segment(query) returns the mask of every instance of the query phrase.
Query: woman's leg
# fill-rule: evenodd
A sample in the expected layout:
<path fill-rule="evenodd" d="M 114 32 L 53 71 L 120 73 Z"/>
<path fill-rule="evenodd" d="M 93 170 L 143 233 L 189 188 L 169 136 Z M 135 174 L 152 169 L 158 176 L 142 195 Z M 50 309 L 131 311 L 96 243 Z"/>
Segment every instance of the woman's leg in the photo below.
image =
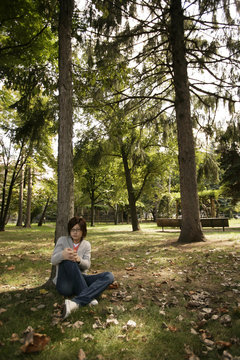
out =
<path fill-rule="evenodd" d="M 77 263 L 68 260 L 64 260 L 59 264 L 57 281 L 56 288 L 61 295 L 68 296 L 72 296 L 81 293 L 81 291 L 88 287 L 88 286 L 77 264 Z"/>
<path fill-rule="evenodd" d="M 82 291 L 78 293 L 78 295 L 73 298 L 73 302 L 74 301 L 81 305 L 86 305 L 90 303 L 93 299 L 97 297 L 114 281 L 114 277 L 112 273 L 110 272 L 104 272 L 99 274 L 93 275 L 87 275 L 83 274 L 84 279 L 87 285 L 87 287 L 81 290 Z"/>

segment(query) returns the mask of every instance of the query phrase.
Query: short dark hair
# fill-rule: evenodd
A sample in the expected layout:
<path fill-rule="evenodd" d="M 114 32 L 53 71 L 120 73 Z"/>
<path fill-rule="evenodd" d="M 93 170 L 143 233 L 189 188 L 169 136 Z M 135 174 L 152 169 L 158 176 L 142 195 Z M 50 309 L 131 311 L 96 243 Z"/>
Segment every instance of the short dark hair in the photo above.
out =
<path fill-rule="evenodd" d="M 75 216 L 69 220 L 68 225 L 68 232 L 70 236 L 71 229 L 77 224 L 79 224 L 80 228 L 80 229 L 82 232 L 82 238 L 86 237 L 87 233 L 87 227 L 85 219 L 82 217 Z"/>

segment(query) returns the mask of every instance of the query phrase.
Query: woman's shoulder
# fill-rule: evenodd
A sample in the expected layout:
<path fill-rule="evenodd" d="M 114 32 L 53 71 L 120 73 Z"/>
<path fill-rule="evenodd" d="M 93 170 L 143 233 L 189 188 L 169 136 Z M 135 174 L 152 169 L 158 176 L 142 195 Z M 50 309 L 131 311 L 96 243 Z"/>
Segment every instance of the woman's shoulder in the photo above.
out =
<path fill-rule="evenodd" d="M 62 236 L 58 238 L 57 243 L 65 243 L 70 241 L 71 240 L 70 236 Z"/>
<path fill-rule="evenodd" d="M 91 246 L 90 242 L 84 239 L 81 241 L 81 247 L 91 248 Z"/>

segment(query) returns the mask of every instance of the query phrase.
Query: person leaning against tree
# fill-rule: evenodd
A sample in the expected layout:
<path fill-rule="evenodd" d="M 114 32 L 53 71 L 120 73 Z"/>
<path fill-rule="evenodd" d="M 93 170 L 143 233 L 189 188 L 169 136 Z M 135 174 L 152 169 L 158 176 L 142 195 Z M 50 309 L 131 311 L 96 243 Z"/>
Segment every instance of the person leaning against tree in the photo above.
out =
<path fill-rule="evenodd" d="M 97 305 L 98 301 L 96 300 L 105 289 L 114 281 L 114 275 L 110 272 L 104 272 L 93 275 L 87 275 L 85 272 L 90 268 L 91 262 L 91 243 L 85 240 L 87 233 L 87 228 L 85 219 L 76 216 L 68 221 L 68 236 L 62 236 L 58 239 L 51 258 L 52 265 L 56 265 L 56 275 L 53 281 L 56 286 L 57 291 L 62 295 L 66 297 L 72 297 L 72 299 L 65 299 L 63 314 L 64 319 L 69 316 L 72 311 L 74 311 L 80 307 L 88 304 L 93 305 Z"/>

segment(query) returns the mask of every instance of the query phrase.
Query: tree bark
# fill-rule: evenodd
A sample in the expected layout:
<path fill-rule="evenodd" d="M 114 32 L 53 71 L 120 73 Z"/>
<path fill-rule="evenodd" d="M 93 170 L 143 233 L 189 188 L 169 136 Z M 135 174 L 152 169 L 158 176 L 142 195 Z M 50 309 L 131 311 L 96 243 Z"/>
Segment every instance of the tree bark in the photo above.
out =
<path fill-rule="evenodd" d="M 128 165 L 128 161 L 127 156 L 124 149 L 124 147 L 122 144 L 121 149 L 122 157 L 124 166 L 126 182 L 128 194 L 129 205 L 131 217 L 132 229 L 133 231 L 137 231 L 140 230 L 139 222 L 138 221 L 137 216 L 136 201 L 133 188 L 130 170 Z"/>
<path fill-rule="evenodd" d="M 179 157 L 180 183 L 181 200 L 182 222 L 181 232 L 178 241 L 188 243 L 200 241 L 204 240 L 200 219 L 199 204 L 196 175 L 195 152 L 194 139 L 193 137 L 190 104 L 190 95 L 188 83 L 187 66 L 185 51 L 184 28 L 184 19 L 183 10 L 181 4 L 181 0 L 171 0 L 170 13 L 171 17 L 170 36 L 170 41 L 173 60 L 173 73 L 175 92 L 175 106 L 177 125 Z"/>
<path fill-rule="evenodd" d="M 72 54 L 71 41 L 72 19 L 74 3 L 74 0 L 59 0 L 60 7 L 59 24 L 59 121 L 58 144 L 58 202 L 56 228 L 55 237 L 55 241 L 61 236 L 67 234 L 67 225 L 68 221 L 74 214 L 74 208 L 73 185 L 74 180 L 73 169 L 73 156 L 72 139 L 73 131 L 72 108 Z"/>

